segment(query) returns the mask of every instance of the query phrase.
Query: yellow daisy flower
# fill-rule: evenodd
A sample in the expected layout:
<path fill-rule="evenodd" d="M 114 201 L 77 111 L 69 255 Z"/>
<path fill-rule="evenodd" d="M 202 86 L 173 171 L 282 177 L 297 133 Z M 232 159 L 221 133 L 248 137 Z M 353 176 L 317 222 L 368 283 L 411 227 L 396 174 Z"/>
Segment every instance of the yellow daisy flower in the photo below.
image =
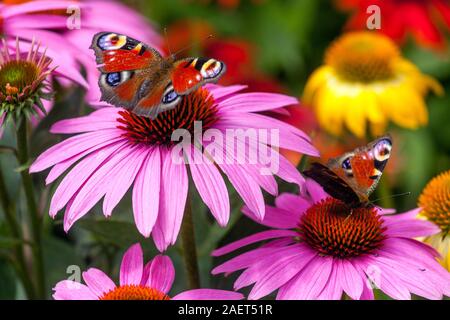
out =
<path fill-rule="evenodd" d="M 421 217 L 433 222 L 441 228 L 442 232 L 427 238 L 423 241 L 434 247 L 442 255 L 441 264 L 450 271 L 450 170 L 441 174 L 434 178 L 427 184 L 419 198 L 419 205 L 422 209 L 421 213 Z"/>
<path fill-rule="evenodd" d="M 422 74 L 416 66 L 402 57 L 396 45 L 387 37 L 378 33 L 364 31 L 345 34 L 336 40 L 327 50 L 325 56 L 325 64 L 317 69 L 309 78 L 304 91 L 303 102 L 310 106 L 314 109 L 320 125 L 332 134 L 340 135 L 345 127 L 355 135 L 362 138 L 366 133 L 368 123 L 373 135 L 379 135 L 383 133 L 389 121 L 393 122 L 402 127 L 414 129 L 426 124 L 428 120 L 428 114 L 424 98 L 430 88 L 437 94 L 442 94 L 443 90 L 439 83 L 429 76 Z"/>

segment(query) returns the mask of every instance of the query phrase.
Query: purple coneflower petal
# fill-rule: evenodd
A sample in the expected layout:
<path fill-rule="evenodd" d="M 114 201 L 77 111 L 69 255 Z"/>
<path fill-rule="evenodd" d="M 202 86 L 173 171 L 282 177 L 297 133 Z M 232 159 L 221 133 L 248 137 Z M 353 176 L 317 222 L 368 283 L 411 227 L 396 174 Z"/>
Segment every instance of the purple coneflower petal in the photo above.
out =
<path fill-rule="evenodd" d="M 53 289 L 55 292 L 52 297 L 56 300 L 98 300 L 98 298 L 86 285 L 76 282 L 69 280 L 64 280 L 57 283 Z"/>
<path fill-rule="evenodd" d="M 123 257 L 120 269 L 120 286 L 129 285 L 140 285 L 141 280 L 143 275 L 143 252 L 141 247 L 138 243 L 131 246 L 126 252 Z"/>
<path fill-rule="evenodd" d="M 143 163 L 147 156 L 147 148 L 142 148 L 136 151 L 132 156 L 128 158 L 128 161 L 121 161 L 121 168 L 117 168 L 110 174 L 114 176 L 114 181 L 107 190 L 105 196 L 103 204 L 103 212 L 106 217 L 110 216 L 113 210 L 124 196 L 134 181 Z"/>
<path fill-rule="evenodd" d="M 338 278 L 337 269 L 337 265 L 334 261 L 330 275 L 329 279 L 321 293 L 317 296 L 317 300 L 340 300 L 342 296 L 343 292 L 343 290 L 340 284 L 340 282 Z"/>
<path fill-rule="evenodd" d="M 149 287 L 156 289 L 166 294 L 170 291 L 175 277 L 175 270 L 172 262 L 168 256 L 159 255 L 152 259 L 149 271 L 148 278 L 146 285 Z"/>
<path fill-rule="evenodd" d="M 306 211 L 312 205 L 308 201 L 301 197 L 300 196 L 288 193 L 282 193 L 275 199 L 275 203 L 276 207 L 283 210 L 291 215 L 290 219 L 296 224 L 293 227 L 297 224 L 302 213 Z"/>
<path fill-rule="evenodd" d="M 115 283 L 102 271 L 96 268 L 90 268 L 82 274 L 85 282 L 89 288 L 97 297 L 101 297 L 106 293 L 110 291 L 115 289 L 116 287 Z"/>
<path fill-rule="evenodd" d="M 100 109 L 90 114 L 91 115 L 76 118 L 59 121 L 52 126 L 50 130 L 51 133 L 68 134 L 78 133 L 85 132 L 101 130 L 106 129 L 115 129 L 118 124 L 116 120 L 118 116 L 117 112 L 112 112 L 109 110 Z M 122 133 L 118 128 L 117 130 L 118 137 Z"/>
<path fill-rule="evenodd" d="M 247 216 L 258 223 L 269 227 L 281 229 L 286 229 L 295 228 L 298 223 L 298 218 L 289 211 L 284 210 L 276 207 L 266 206 L 265 214 L 262 220 L 253 213 L 248 207 L 244 206 L 242 212 Z"/>
<path fill-rule="evenodd" d="M 185 163 L 174 163 L 171 157 L 171 153 L 167 150 L 162 157 L 163 164 L 162 173 L 160 207 L 160 212 L 153 230 L 153 237 L 158 250 L 163 251 L 171 244 L 175 243 L 181 226 L 185 206 L 188 192 L 188 179 Z M 177 201 L 172 200 L 177 198 Z"/>
<path fill-rule="evenodd" d="M 247 86 L 245 85 L 240 85 L 222 86 L 214 84 L 208 84 L 204 86 L 210 91 L 210 92 L 216 102 L 220 102 L 222 98 L 226 97 L 232 94 L 243 90 L 247 88 Z"/>
<path fill-rule="evenodd" d="M 242 294 L 235 292 L 227 291 L 223 290 L 209 289 L 195 289 L 191 290 L 185 291 L 174 296 L 171 300 L 240 300 L 244 298 Z"/>
<path fill-rule="evenodd" d="M 134 217 L 136 225 L 140 233 L 146 237 L 148 237 L 152 231 L 157 219 L 158 215 L 160 200 L 161 168 L 161 157 L 159 148 L 154 148 L 144 161 L 134 183 L 132 199 Z"/>
<path fill-rule="evenodd" d="M 331 274 L 333 263 L 333 259 L 329 257 L 322 257 L 317 255 L 310 260 L 308 264 L 304 267 L 300 273 L 282 287 L 279 290 L 277 298 L 285 300 L 307 300 L 316 299 L 320 294 L 324 288 Z"/>
<path fill-rule="evenodd" d="M 275 109 L 286 106 L 291 105 L 298 104 L 298 100 L 293 97 L 281 94 L 269 93 L 264 93 L 255 92 L 251 93 L 246 93 L 236 94 L 225 99 L 220 102 L 220 109 L 224 111 L 231 112 L 260 112 Z"/>
<path fill-rule="evenodd" d="M 220 226 L 224 227 L 228 223 L 230 212 L 230 205 L 228 191 L 221 175 L 213 163 L 210 162 L 196 147 L 192 147 L 192 155 L 186 155 L 188 159 L 191 175 L 195 185 L 202 199 L 218 222 Z M 197 158 L 201 163 L 196 163 Z"/>
<path fill-rule="evenodd" d="M 324 199 L 328 197 L 328 196 L 323 189 L 318 183 L 311 179 L 306 179 L 306 187 L 307 191 L 311 198 L 313 203 L 317 203 Z"/>
<path fill-rule="evenodd" d="M 220 248 L 213 251 L 212 256 L 220 256 L 228 253 L 247 245 L 265 240 L 277 238 L 288 237 L 295 237 L 299 235 L 295 231 L 287 230 L 269 230 L 267 231 L 263 231 L 252 235 L 231 243 L 225 246 Z"/>
<path fill-rule="evenodd" d="M 337 278 L 340 283 L 343 290 L 347 293 L 349 297 L 355 300 L 360 299 L 363 289 L 364 283 L 358 272 L 350 261 L 339 259 L 335 259 L 334 263 L 337 268 Z"/>

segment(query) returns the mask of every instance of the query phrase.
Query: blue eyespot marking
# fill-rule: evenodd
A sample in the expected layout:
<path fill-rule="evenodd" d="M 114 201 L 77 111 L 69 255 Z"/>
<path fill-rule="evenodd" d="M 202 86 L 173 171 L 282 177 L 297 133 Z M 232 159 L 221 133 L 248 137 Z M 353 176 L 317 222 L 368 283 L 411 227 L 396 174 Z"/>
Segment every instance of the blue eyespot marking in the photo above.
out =
<path fill-rule="evenodd" d="M 162 98 L 162 103 L 166 104 L 170 103 L 174 101 L 178 98 L 178 96 L 174 90 L 172 90 L 170 91 L 164 95 L 163 100 Z"/>
<path fill-rule="evenodd" d="M 116 86 L 120 84 L 121 80 L 121 76 L 119 72 L 114 72 L 116 73 L 111 73 L 107 74 L 106 81 L 110 86 Z"/>
<path fill-rule="evenodd" d="M 351 167 L 350 158 L 346 158 L 342 163 L 342 168 L 345 170 L 349 170 L 353 169 Z"/>

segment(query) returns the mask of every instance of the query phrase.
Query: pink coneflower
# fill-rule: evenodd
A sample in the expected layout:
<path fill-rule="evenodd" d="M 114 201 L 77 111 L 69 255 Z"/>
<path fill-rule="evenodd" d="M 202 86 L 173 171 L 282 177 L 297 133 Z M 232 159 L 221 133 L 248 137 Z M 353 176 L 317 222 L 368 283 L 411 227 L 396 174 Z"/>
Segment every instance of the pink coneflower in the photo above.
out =
<path fill-rule="evenodd" d="M 71 80 L 56 78 L 62 85 L 70 85 L 73 81 L 87 88 L 86 102 L 96 105 L 105 105 L 99 102 L 100 92 L 97 84 L 99 75 L 95 61 L 89 48 L 93 35 L 100 31 L 119 31 L 135 38 L 140 39 L 159 49 L 161 41 L 151 25 L 141 16 L 126 6 L 115 1 L 79 1 L 55 0 L 53 1 L 15 1 L 11 4 L 7 3 L 0 5 L 0 33 L 7 41 L 10 46 L 14 45 L 13 41 L 19 36 L 21 46 L 27 50 L 33 38 L 42 39 L 42 45 L 48 48 L 47 54 L 58 67 L 58 71 Z M 85 70 L 87 81 L 81 74 L 81 69 Z M 117 23 L 117 17 L 120 17 L 120 24 Z M 78 14 L 80 19 L 76 19 Z"/>
<path fill-rule="evenodd" d="M 188 192 L 188 166 L 193 181 L 201 197 L 221 226 L 225 226 L 229 220 L 230 208 L 228 191 L 219 169 L 223 172 L 248 206 L 263 219 L 265 210 L 264 200 L 261 188 L 274 195 L 278 194 L 274 173 L 284 180 L 301 186 L 304 180 L 295 167 L 270 146 L 277 146 L 310 155 L 317 155 L 316 149 L 310 144 L 309 139 L 303 132 L 278 120 L 256 113 L 297 103 L 296 99 L 285 95 L 262 93 L 237 93 L 243 86 L 224 87 L 208 85 L 183 98 L 177 108 L 162 113 L 153 121 L 120 108 L 104 108 L 84 117 L 61 121 L 52 126 L 51 133 L 77 134 L 54 146 L 40 155 L 30 168 L 30 172 L 39 172 L 53 166 L 46 180 L 47 185 L 68 171 L 53 196 L 50 207 L 50 214 L 53 218 L 65 206 L 64 227 L 66 231 L 104 197 L 103 213 L 107 217 L 133 184 L 132 199 L 134 216 L 137 229 L 146 237 L 152 235 L 158 249 L 162 251 L 176 241 L 182 220 Z M 172 133 L 177 129 L 183 129 L 194 137 L 203 132 L 205 137 L 194 143 L 202 145 L 205 150 L 216 148 L 216 152 L 200 152 L 198 146 L 184 151 L 189 163 L 174 161 L 173 153 L 180 145 L 172 140 Z M 251 141 L 244 135 L 247 129 L 265 133 L 269 131 L 277 134 L 279 142 L 259 140 L 259 136 Z M 207 139 L 206 133 L 230 137 L 230 131 L 238 135 L 223 146 L 214 138 Z M 279 168 L 270 169 L 269 161 L 262 161 L 258 153 L 269 151 Z M 229 146 L 244 146 L 243 155 L 230 150 Z M 196 123 L 202 123 L 202 132 L 197 131 Z"/>
<path fill-rule="evenodd" d="M 392 210 L 382 210 L 378 208 L 359 208 L 351 210 L 345 204 L 328 196 L 319 185 L 307 179 L 306 186 L 310 196 L 304 197 L 291 194 L 282 194 L 276 200 L 276 207 L 267 207 L 264 219 L 261 223 L 272 228 L 237 241 L 214 251 L 213 256 L 220 256 L 250 244 L 266 240 L 271 240 L 258 248 L 237 256 L 215 268 L 212 274 L 229 273 L 244 269 L 234 285 L 235 290 L 254 284 L 248 299 L 259 299 L 278 289 L 277 299 L 284 300 L 307 299 L 340 299 L 344 293 L 353 299 L 374 299 L 373 285 L 394 299 L 410 299 L 412 294 L 431 299 L 440 299 L 445 295 L 450 296 L 450 274 L 436 262 L 437 253 L 434 249 L 415 240 L 415 237 L 426 236 L 439 232 L 439 228 L 430 222 L 414 219 L 419 211 L 415 210 L 406 213 L 391 215 Z M 254 219 L 255 215 L 245 207 L 244 213 Z"/>
<path fill-rule="evenodd" d="M 175 275 L 175 269 L 169 257 L 162 255 L 158 255 L 144 265 L 142 248 L 138 243 L 129 248 L 123 257 L 120 270 L 120 284 L 116 285 L 109 276 L 102 271 L 96 268 L 91 268 L 83 273 L 83 278 L 86 285 L 69 280 L 63 280 L 56 284 L 54 291 L 53 298 L 57 300 L 239 300 L 243 298 L 242 294 L 225 290 L 207 289 L 197 289 L 185 291 L 170 297 L 169 292 L 172 286 Z"/>

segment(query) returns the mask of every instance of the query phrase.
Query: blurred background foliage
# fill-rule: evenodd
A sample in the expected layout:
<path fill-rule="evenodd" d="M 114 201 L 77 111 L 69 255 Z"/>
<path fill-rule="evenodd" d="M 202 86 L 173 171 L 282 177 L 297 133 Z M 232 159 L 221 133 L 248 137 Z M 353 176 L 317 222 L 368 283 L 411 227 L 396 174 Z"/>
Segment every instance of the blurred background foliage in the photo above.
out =
<path fill-rule="evenodd" d="M 179 55 L 205 55 L 224 60 L 231 67 L 223 82 L 248 84 L 251 90 L 283 92 L 300 97 L 307 78 L 322 62 L 325 48 L 342 33 L 347 16 L 337 11 L 332 1 L 322 0 L 209 0 L 181 0 L 147 1 L 127 0 L 126 3 L 148 17 L 162 33 L 167 29 L 168 43 L 172 52 L 182 48 L 186 45 L 193 45 Z M 446 90 L 444 97 L 430 96 L 427 101 L 430 114 L 430 125 L 419 130 L 410 131 L 393 127 L 389 130 L 394 137 L 395 153 L 382 180 L 389 184 L 393 193 L 412 192 L 409 196 L 390 198 L 396 209 L 400 211 L 414 208 L 417 204 L 417 197 L 428 180 L 438 173 L 450 168 L 450 55 L 448 50 L 436 52 L 419 47 L 411 40 L 402 49 L 405 56 L 414 62 L 423 72 L 436 77 Z M 47 215 L 44 221 L 47 232 L 44 248 L 48 295 L 55 282 L 68 277 L 66 268 L 71 265 L 81 266 L 81 270 L 93 265 L 117 277 L 121 256 L 131 243 L 141 242 L 148 258 L 157 253 L 151 239 L 143 239 L 138 233 L 132 219 L 131 203 L 129 195 L 118 207 L 111 219 L 105 220 L 98 206 L 66 234 L 62 229 L 62 213 L 53 221 Z M 191 192 L 201 274 L 201 286 L 231 289 L 234 277 L 211 277 L 210 270 L 221 261 L 209 255 L 214 248 L 253 233 L 263 228 L 239 214 L 242 202 L 233 189 L 229 188 L 232 201 L 232 219 L 226 229 L 219 229 L 191 185 Z M 57 104 L 34 131 L 32 141 L 32 156 L 36 156 L 63 137 L 48 134 L 49 126 L 57 120 L 88 113 L 91 109 L 83 104 L 82 89 L 75 88 L 56 94 Z M 310 133 L 325 158 L 349 150 L 365 142 L 349 137 L 334 138 L 326 135 L 310 122 L 314 120 L 301 104 L 299 119 L 290 119 Z M 24 298 L 24 293 L 7 262 L 4 251 L 14 245 L 14 240 L 9 237 L 0 219 L 0 298 Z M 0 161 L 10 194 L 15 196 L 17 208 L 25 209 L 17 175 L 13 170 L 18 166 L 12 156 L 3 151 Z M 167 252 L 174 262 L 177 271 L 173 293 L 186 288 L 186 280 L 179 246 L 174 246 Z M 34 175 L 34 179 L 43 212 L 48 212 L 47 207 L 55 186 L 44 187 L 44 175 Z M 7 146 L 16 143 L 7 129 L 1 145 Z M 296 191 L 292 185 L 280 185 L 280 191 Z M 267 202 L 272 203 L 273 199 L 267 196 Z M 214 36 L 207 40 L 209 34 Z"/>

